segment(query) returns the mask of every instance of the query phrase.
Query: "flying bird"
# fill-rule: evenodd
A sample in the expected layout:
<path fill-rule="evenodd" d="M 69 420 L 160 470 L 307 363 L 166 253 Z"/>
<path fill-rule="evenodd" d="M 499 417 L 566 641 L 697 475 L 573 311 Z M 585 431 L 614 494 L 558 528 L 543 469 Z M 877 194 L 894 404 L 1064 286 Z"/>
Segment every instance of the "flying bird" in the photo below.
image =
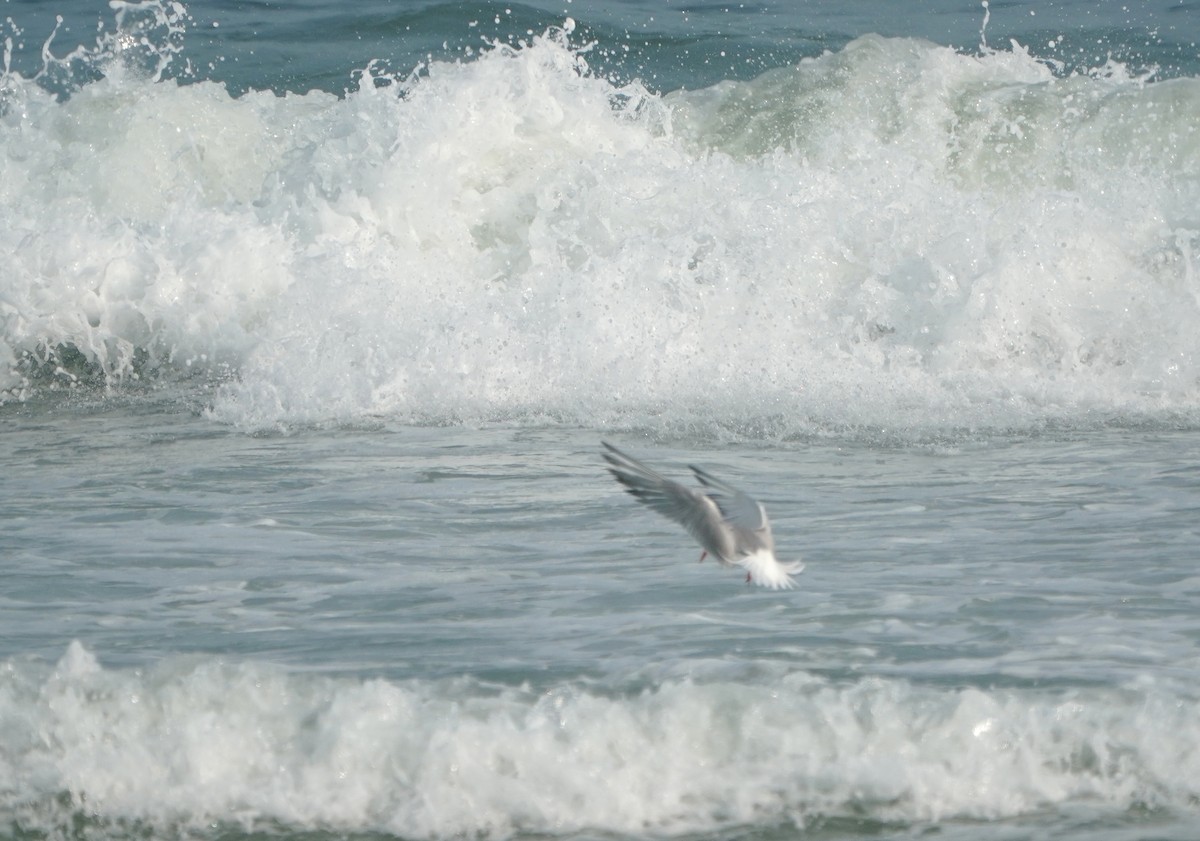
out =
<path fill-rule="evenodd" d="M 606 442 L 601 442 L 606 450 L 602 455 L 609 465 L 609 470 L 631 495 L 650 508 L 682 525 L 703 548 L 700 560 L 711 554 L 724 566 L 741 566 L 747 573 L 746 580 L 771 589 L 790 589 L 795 586 L 791 575 L 800 573 L 805 565 L 801 562 L 780 563 L 776 558 L 770 524 L 764 507 L 750 496 L 695 466 L 689 467 L 703 488 L 694 490 L 667 478 Z"/>

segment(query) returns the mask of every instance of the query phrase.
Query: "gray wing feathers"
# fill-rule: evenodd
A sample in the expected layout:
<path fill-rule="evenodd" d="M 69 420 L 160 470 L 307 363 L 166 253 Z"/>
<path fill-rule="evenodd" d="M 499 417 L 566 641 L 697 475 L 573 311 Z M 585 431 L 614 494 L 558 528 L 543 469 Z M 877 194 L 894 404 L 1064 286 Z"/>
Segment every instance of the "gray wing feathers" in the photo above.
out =
<path fill-rule="evenodd" d="M 725 517 L 748 529 L 761 529 L 767 526 L 767 519 L 763 507 L 748 495 L 697 467 L 691 466 L 690 468 L 701 483 L 710 489 L 710 494 L 717 503 Z"/>
<path fill-rule="evenodd" d="M 603 455 L 609 466 L 609 470 L 631 495 L 652 509 L 683 526 L 703 548 L 725 563 L 733 563 L 738 553 L 735 537 L 718 505 L 709 495 L 692 491 L 681 484 L 665 477 L 606 442 L 602 442 L 607 451 Z"/>
<path fill-rule="evenodd" d="M 625 486 L 627 491 L 655 511 L 679 523 L 709 552 L 725 563 L 732 563 L 742 556 L 764 549 L 773 551 L 774 545 L 769 522 L 764 507 L 748 495 L 697 467 L 690 468 L 707 490 L 697 492 L 667 478 L 606 442 L 602 442 L 607 451 L 603 455 L 613 476 Z"/>
<path fill-rule="evenodd" d="M 774 550 L 774 546 L 769 521 L 764 507 L 750 496 L 695 466 L 689 467 L 701 483 L 710 489 L 709 494 L 716 504 L 730 527 L 734 531 L 738 550 L 748 553 L 762 549 Z"/>

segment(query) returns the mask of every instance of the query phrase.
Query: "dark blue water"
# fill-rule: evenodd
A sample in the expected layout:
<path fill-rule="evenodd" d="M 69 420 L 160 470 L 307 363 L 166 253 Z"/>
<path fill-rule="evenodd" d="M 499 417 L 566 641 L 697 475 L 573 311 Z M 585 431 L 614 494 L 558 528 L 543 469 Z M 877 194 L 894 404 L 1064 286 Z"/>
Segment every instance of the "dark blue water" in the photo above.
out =
<path fill-rule="evenodd" d="M 1197 10 L 1188 3 L 992 2 L 945 0 L 849 4 L 818 0 L 789 3 L 673 3 L 605 2 L 579 7 L 572 3 L 451 3 L 373 0 L 348 9 L 312 0 L 305 2 L 223 2 L 186 6 L 180 17 L 186 27 L 186 59 L 171 70 L 180 77 L 219 80 L 236 92 L 254 89 L 301 92 L 316 88 L 339 93 L 353 85 L 352 73 L 374 61 L 403 74 L 430 60 L 456 60 L 492 41 L 517 43 L 573 17 L 579 24 L 579 41 L 596 41 L 597 69 L 606 75 L 641 78 L 657 91 L 704 87 L 724 79 L 748 79 L 766 70 L 835 50 L 864 34 L 921 38 L 973 52 L 984 45 L 1005 50 L 1014 40 L 1067 73 L 1103 66 L 1109 58 L 1137 68 L 1155 68 L 1160 79 L 1196 75 L 1199 60 Z M 102 4 L 86 2 L 43 3 L 39 0 L 5 0 L 9 31 L 18 29 L 11 67 L 27 75 L 42 67 L 41 48 L 62 17 L 50 51 L 59 57 L 94 45 L 97 31 L 113 29 L 113 13 Z"/>

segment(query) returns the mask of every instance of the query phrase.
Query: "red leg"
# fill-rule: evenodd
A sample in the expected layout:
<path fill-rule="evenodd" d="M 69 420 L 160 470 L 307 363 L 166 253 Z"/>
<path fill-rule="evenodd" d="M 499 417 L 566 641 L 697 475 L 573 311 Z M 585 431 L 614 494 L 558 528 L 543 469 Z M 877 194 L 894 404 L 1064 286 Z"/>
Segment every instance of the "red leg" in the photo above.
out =
<path fill-rule="evenodd" d="M 700 557 L 699 562 L 703 562 L 707 556 L 707 552 L 705 549 Z"/>

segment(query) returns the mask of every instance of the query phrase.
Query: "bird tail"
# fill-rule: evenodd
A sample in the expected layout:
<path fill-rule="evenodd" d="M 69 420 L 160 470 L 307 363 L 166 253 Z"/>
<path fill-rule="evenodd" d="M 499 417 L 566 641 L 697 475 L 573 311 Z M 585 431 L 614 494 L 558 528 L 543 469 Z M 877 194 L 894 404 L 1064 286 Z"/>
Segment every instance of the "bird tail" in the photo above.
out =
<path fill-rule="evenodd" d="M 744 556 L 736 562 L 746 570 L 751 582 L 769 589 L 792 589 L 796 585 L 791 576 L 803 571 L 805 564 L 799 561 L 782 563 L 775 559 L 772 553 L 761 551 Z"/>

